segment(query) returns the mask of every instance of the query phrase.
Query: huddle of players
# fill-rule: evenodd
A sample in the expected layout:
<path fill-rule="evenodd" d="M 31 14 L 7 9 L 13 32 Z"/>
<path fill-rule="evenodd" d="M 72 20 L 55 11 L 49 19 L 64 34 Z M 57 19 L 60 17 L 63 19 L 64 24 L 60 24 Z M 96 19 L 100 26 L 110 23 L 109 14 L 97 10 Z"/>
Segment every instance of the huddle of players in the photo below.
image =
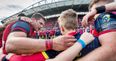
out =
<path fill-rule="evenodd" d="M 83 17 L 82 24 L 84 27 L 87 26 L 89 21 L 95 16 L 95 18 L 94 25 L 95 29 L 91 31 L 98 33 L 98 36 L 93 36 L 91 33 L 85 32 L 81 35 L 80 33 L 76 31 L 78 25 L 77 20 L 77 15 L 75 11 L 71 9 L 64 11 L 63 11 L 58 19 L 59 26 L 61 31 L 62 35 L 52 39 L 37 39 L 36 36 L 33 35 L 35 31 L 39 31 L 40 28 L 44 26 L 45 22 L 44 23 L 45 18 L 41 14 L 37 13 L 35 14 L 30 18 L 28 18 L 24 16 L 19 17 L 20 20 L 9 23 L 6 27 L 3 34 L 3 41 L 5 42 L 4 44 L 3 53 L 5 54 L 2 59 L 4 61 L 4 60 L 15 61 L 25 61 L 29 60 L 34 61 L 38 60 L 39 61 L 44 61 L 49 58 L 53 58 L 55 59 L 50 59 L 46 61 L 71 61 L 80 53 L 82 58 L 78 59 L 78 61 L 100 61 L 108 61 L 115 60 L 114 58 L 116 54 L 113 53 L 115 53 L 115 49 L 116 31 L 115 33 L 116 25 L 116 18 L 115 11 L 110 11 L 111 8 L 111 10 L 115 10 L 116 8 L 114 8 L 112 9 L 112 6 L 115 7 L 115 2 L 107 0 L 96 0 L 95 2 L 90 5 L 91 10 L 88 14 Z M 104 5 L 111 2 L 114 2 L 110 4 L 105 6 Z M 56 51 L 61 51 L 64 50 L 62 53 Z M 106 8 L 110 6 L 109 10 Z M 97 15 L 96 15 L 97 13 L 102 13 Z M 40 52 L 42 51 L 47 51 L 45 52 Z M 16 53 L 14 54 L 9 54 L 11 53 Z M 92 55 L 96 55 L 96 57 L 94 56 Z M 105 11 L 108 10 L 109 12 Z M 60 54 L 57 56 L 55 55 Z M 9 57 L 10 55 L 10 58 L 6 58 Z M 102 5 L 99 4 L 103 3 L 102 4 Z M 106 52 L 105 53 L 105 54 L 102 53 Z M 112 38 L 107 38 L 110 37 Z M 53 56 L 55 57 L 52 57 Z M 102 56 L 104 57 L 101 57 Z M 22 59 L 24 60 L 21 60 Z"/>

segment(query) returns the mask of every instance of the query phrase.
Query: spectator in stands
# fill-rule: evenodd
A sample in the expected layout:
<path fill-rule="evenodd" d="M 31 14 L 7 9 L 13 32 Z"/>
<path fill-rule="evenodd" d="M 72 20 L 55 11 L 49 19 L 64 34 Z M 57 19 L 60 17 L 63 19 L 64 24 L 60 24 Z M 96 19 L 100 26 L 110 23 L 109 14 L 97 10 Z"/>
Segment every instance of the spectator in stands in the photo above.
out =
<path fill-rule="evenodd" d="M 38 35 L 39 39 L 44 39 L 46 38 L 42 38 L 43 33 L 41 29 L 39 32 L 38 30 Z"/>
<path fill-rule="evenodd" d="M 36 60 L 41 61 L 45 61 L 46 58 L 44 54 L 41 54 L 42 51 L 49 50 L 54 49 L 52 50 L 60 51 L 65 50 L 68 46 L 72 46 L 69 44 L 70 42 L 73 43 L 76 39 L 72 36 L 66 35 L 57 37 L 53 39 L 35 39 L 30 37 L 33 37 L 32 34 L 34 31 L 38 31 L 42 26 L 43 28 L 44 23 L 44 19 L 45 20 L 43 16 L 44 15 L 42 15 L 38 13 L 37 13 L 33 15 L 31 19 L 31 20 L 28 18 L 29 19 L 25 18 L 22 18 L 19 20 L 10 24 L 6 27 L 4 32 L 4 36 L 3 38 L 6 42 L 4 46 L 5 46 L 3 50 L 4 50 L 4 54 L 10 53 L 14 53 L 19 55 L 14 55 L 10 57 L 10 61 L 34 61 Z M 21 20 L 23 19 L 23 20 L 27 20 L 26 22 Z M 23 57 L 25 56 L 22 56 L 22 54 L 27 56 Z M 4 59 L 6 60 L 4 56 L 3 61 Z M 30 20 L 30 21 L 28 21 L 29 20 Z M 22 59 L 24 60 L 21 60 Z"/>
<path fill-rule="evenodd" d="M 53 39 L 55 35 L 55 30 L 51 29 L 50 32 L 50 39 Z"/>
<path fill-rule="evenodd" d="M 59 28 L 57 29 L 55 29 L 55 35 L 56 37 L 62 34 L 61 33 L 61 32 Z"/>
<path fill-rule="evenodd" d="M 45 61 L 72 61 L 75 57 L 76 56 L 77 56 L 82 49 L 83 48 L 95 38 L 92 36 L 92 34 L 85 32 L 80 38 L 80 32 L 79 34 L 76 30 L 78 26 L 77 19 L 77 15 L 75 11 L 71 9 L 69 9 L 67 10 L 62 12 L 59 18 L 58 19 L 59 27 L 61 31 L 62 35 L 71 35 L 75 36 L 76 40 L 77 38 L 77 42 L 74 42 L 76 43 L 72 46 L 68 48 L 68 49 L 61 53 L 53 59 L 47 60 Z M 71 42 L 70 44 L 72 44 Z"/>
<path fill-rule="evenodd" d="M 50 34 L 50 30 L 46 30 L 45 34 L 46 32 L 46 38 L 49 39 L 50 39 L 50 35 L 48 34 Z"/>
<path fill-rule="evenodd" d="M 113 12 L 116 12 L 116 2 L 113 1 L 115 0 L 92 0 L 92 1 L 90 5 L 90 12 L 84 16 L 82 22 L 83 26 L 85 26 L 89 25 L 89 21 L 94 21 L 91 19 L 95 18 L 94 22 L 95 28 L 97 32 L 99 35 L 99 37 L 98 35 L 101 45 L 98 49 L 96 49 L 92 52 L 87 55 L 79 60 L 77 61 L 116 61 L 116 46 L 115 48 L 116 44 L 116 40 L 115 42 L 116 38 L 116 14 Z"/>
<path fill-rule="evenodd" d="M 44 31 L 42 29 L 40 32 L 39 30 L 39 35 L 40 39 L 46 39 L 46 35 Z"/>

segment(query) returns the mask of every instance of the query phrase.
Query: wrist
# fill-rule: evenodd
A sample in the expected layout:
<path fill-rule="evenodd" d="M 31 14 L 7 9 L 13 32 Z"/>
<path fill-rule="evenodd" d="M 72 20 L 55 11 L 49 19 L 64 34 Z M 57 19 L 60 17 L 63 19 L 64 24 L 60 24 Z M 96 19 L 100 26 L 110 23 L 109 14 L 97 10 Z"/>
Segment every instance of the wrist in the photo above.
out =
<path fill-rule="evenodd" d="M 79 39 L 77 41 L 80 45 L 81 43 L 82 48 L 85 48 L 86 47 L 86 43 L 83 41 L 85 40 Z"/>
<path fill-rule="evenodd" d="M 53 40 L 51 39 L 47 39 L 45 43 L 46 47 L 46 50 L 51 50 L 53 47 Z"/>
<path fill-rule="evenodd" d="M 54 39 L 52 39 L 53 43 L 53 45 L 52 49 L 55 50 L 56 50 L 57 47 L 55 46 L 57 45 Z"/>

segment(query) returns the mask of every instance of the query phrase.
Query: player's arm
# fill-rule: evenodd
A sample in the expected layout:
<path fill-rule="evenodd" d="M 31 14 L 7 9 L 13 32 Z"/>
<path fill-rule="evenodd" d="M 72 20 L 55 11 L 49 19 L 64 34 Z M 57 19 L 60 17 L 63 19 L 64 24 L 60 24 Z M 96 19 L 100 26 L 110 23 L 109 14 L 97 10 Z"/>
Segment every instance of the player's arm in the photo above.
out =
<path fill-rule="evenodd" d="M 41 51 L 45 51 L 46 49 L 45 44 L 45 40 L 39 39 L 34 39 L 25 37 L 27 36 L 26 33 L 22 32 L 13 32 L 9 34 L 8 39 L 6 44 L 6 48 L 7 52 L 16 53 L 18 54 L 25 53 L 25 54 L 38 52 Z"/>
<path fill-rule="evenodd" d="M 11 53 L 22 54 L 30 54 L 38 52 L 45 51 L 46 49 L 46 40 L 44 39 L 37 39 L 27 38 L 25 33 L 23 32 L 14 32 L 10 33 L 10 34 L 7 41 L 6 46 L 6 48 L 7 52 Z M 60 36 L 58 37 L 53 39 L 53 44 L 52 49 L 55 50 L 60 51 L 66 49 L 68 44 L 68 43 L 72 42 L 70 43 L 74 43 L 75 40 L 74 37 L 70 36 Z"/>
<path fill-rule="evenodd" d="M 116 1 L 112 3 L 110 3 L 105 5 L 106 11 L 116 10 Z"/>
<path fill-rule="evenodd" d="M 105 34 L 100 37 L 101 39 L 105 39 L 103 41 L 100 41 L 101 42 L 101 47 L 98 48 L 91 52 L 87 55 L 76 61 L 111 61 L 111 59 L 113 59 L 113 61 L 115 61 L 114 58 L 116 57 L 116 41 L 115 40 L 116 40 L 116 38 L 115 37 L 111 37 L 111 36 L 116 36 L 116 33 L 113 32 L 111 33 L 110 34 L 108 33 L 108 34 Z M 104 35 L 106 36 L 104 37 Z M 109 37 L 110 37 L 110 38 Z"/>
<path fill-rule="evenodd" d="M 113 3 L 106 4 L 106 5 L 94 8 L 91 8 L 91 12 L 90 10 L 83 18 L 82 20 L 82 24 L 84 27 L 88 27 L 87 26 L 89 22 L 89 21 L 93 21 L 93 19 L 96 14 L 105 12 L 112 11 L 112 10 L 116 11 L 116 2 L 111 2 Z"/>
<path fill-rule="evenodd" d="M 47 60 L 45 61 L 72 61 L 79 53 L 82 49 L 83 47 L 84 49 L 84 46 L 82 42 L 83 39 L 83 41 L 85 44 L 85 45 L 89 43 L 93 40 L 94 40 L 94 36 L 93 38 L 92 34 L 86 32 L 82 34 L 80 38 L 74 45 L 70 47 L 66 50 L 61 53 L 53 59 Z M 81 39 L 81 43 L 80 41 Z"/>
<path fill-rule="evenodd" d="M 9 52 L 12 53 L 17 53 L 18 54 L 23 53 L 28 54 L 29 53 L 33 53 L 41 51 L 46 50 L 45 45 L 45 40 L 39 39 L 40 40 L 36 39 L 28 38 L 27 35 L 30 31 L 30 27 L 28 23 L 21 21 L 17 22 L 11 27 L 11 33 L 8 35 L 6 44 L 5 48 L 6 46 L 6 50 L 9 54 Z"/>
<path fill-rule="evenodd" d="M 27 27 L 19 26 L 22 25 L 25 25 L 21 23 L 19 24 L 18 22 L 18 26 L 17 24 L 14 24 L 12 27 L 13 32 L 11 32 L 8 36 L 6 44 L 5 48 L 6 46 L 6 50 L 8 53 L 23 54 L 30 54 L 43 51 L 48 50 L 48 47 L 51 46 L 52 49 L 55 50 L 60 51 L 66 49 L 69 42 L 73 42 L 73 44 L 75 40 L 73 36 L 63 35 L 65 36 L 60 36 L 56 38 L 52 39 L 51 42 L 49 42 L 47 42 L 51 40 L 40 39 L 35 39 L 27 37 L 27 33 L 29 32 L 28 26 L 26 23 L 25 26 Z M 52 41 L 54 43 L 51 43 Z M 48 44 L 50 43 L 50 45 Z M 26 28 L 28 29 L 25 29 Z"/>

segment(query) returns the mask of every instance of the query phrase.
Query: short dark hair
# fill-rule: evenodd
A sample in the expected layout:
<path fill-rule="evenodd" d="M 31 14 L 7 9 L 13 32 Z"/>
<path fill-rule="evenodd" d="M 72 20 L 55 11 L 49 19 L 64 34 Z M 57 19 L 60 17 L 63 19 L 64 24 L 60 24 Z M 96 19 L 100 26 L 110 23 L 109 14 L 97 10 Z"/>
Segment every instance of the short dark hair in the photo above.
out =
<path fill-rule="evenodd" d="M 42 14 L 40 13 L 34 13 L 31 18 L 40 19 L 41 18 L 45 20 L 46 20 Z"/>
<path fill-rule="evenodd" d="M 24 13 L 20 13 L 18 16 L 26 16 Z"/>

